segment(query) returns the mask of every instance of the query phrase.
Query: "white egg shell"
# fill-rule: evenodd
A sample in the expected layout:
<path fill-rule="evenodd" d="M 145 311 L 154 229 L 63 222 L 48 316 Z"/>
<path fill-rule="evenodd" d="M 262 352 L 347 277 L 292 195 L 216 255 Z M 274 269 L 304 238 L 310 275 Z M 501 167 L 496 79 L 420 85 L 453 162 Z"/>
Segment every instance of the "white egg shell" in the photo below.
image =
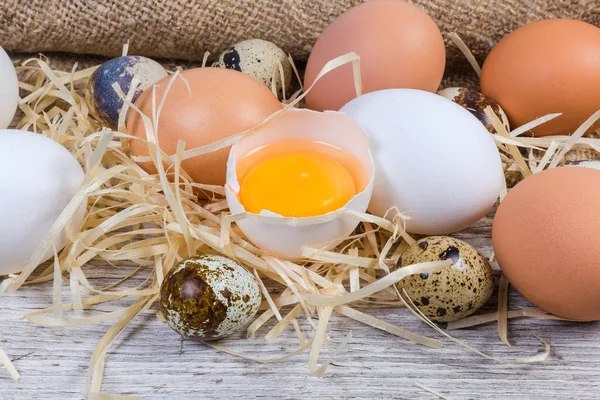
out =
<path fill-rule="evenodd" d="M 217 60 L 213 63 L 213 67 L 226 68 L 236 70 L 253 77 L 262 82 L 270 89 L 272 88 L 273 79 L 275 79 L 275 88 L 281 99 L 282 89 L 282 82 L 285 83 L 286 90 L 290 87 L 292 76 L 292 67 L 285 52 L 272 42 L 259 39 L 249 39 L 238 43 L 222 53 Z M 280 64 L 282 68 L 280 72 Z"/>
<path fill-rule="evenodd" d="M 18 78 L 11 60 L 5 51 L 0 46 L 0 129 L 8 128 L 11 123 L 17 109 L 19 98 Z"/>
<path fill-rule="evenodd" d="M 396 214 L 390 211 L 394 206 L 400 212 L 411 216 L 406 226 L 409 232 L 428 235 L 440 235 L 455 232 L 471 226 L 488 212 L 497 200 L 503 185 L 503 171 L 499 153 L 492 137 L 481 123 L 469 111 L 449 100 L 432 93 L 410 89 L 391 89 L 369 93 L 350 102 L 340 110 L 354 118 L 369 133 L 371 150 L 375 162 L 376 172 L 375 185 L 369 211 L 376 215 L 391 218 Z"/>
<path fill-rule="evenodd" d="M 80 188 L 84 178 L 84 173 L 80 165 L 68 150 L 52 140 L 41 135 L 19 130 L 0 130 L 0 179 L 2 190 L 0 197 L 0 275 L 20 272 L 41 244 L 52 226 L 66 206 Z M 78 230 L 85 211 L 85 204 L 73 218 L 68 228 Z M 55 242 L 57 251 L 61 250 L 68 240 L 64 230 Z M 50 249 L 44 257 L 44 262 L 53 256 L 54 250 Z"/>
<path fill-rule="evenodd" d="M 368 136 L 357 123 L 346 115 L 338 112 L 327 112 L 323 113 L 305 109 L 290 109 L 270 121 L 252 134 L 247 136 L 232 147 L 227 166 L 227 182 L 225 186 L 226 197 L 232 215 L 244 214 L 246 211 L 238 199 L 240 187 L 236 172 L 236 161 L 254 150 L 267 144 L 286 139 L 301 139 L 324 142 L 338 147 L 352 154 L 361 163 L 370 179 L 365 188 L 348 202 L 342 209 L 361 213 L 366 211 L 372 194 L 374 169 L 368 143 Z M 355 218 L 339 218 L 335 212 L 316 217 L 288 218 L 263 210 L 258 218 L 253 214 L 236 222 L 248 239 L 257 246 L 278 255 L 291 258 L 301 258 L 303 246 L 329 249 L 335 240 L 345 237 L 352 233 L 360 221 Z"/>

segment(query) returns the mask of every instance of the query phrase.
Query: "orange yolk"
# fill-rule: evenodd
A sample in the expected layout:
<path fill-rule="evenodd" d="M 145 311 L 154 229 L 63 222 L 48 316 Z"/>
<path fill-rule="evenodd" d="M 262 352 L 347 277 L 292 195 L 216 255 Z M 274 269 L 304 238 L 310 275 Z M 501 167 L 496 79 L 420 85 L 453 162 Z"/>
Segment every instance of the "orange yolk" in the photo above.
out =
<path fill-rule="evenodd" d="M 305 217 L 322 215 L 343 207 L 356 193 L 356 186 L 353 176 L 345 167 L 335 160 L 329 157 L 315 153 L 300 152 L 283 154 L 268 159 L 254 166 L 242 180 L 241 187 L 239 194 L 241 202 L 247 211 L 258 214 L 264 209 L 286 217 Z"/>

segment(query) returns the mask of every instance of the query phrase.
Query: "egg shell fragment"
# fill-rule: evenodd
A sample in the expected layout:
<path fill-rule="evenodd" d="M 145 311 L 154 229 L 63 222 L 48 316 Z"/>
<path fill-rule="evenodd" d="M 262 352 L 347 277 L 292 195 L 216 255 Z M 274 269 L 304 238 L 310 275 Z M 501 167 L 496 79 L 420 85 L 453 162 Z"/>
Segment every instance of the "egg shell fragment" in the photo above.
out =
<path fill-rule="evenodd" d="M 211 65 L 214 67 L 227 68 L 239 71 L 260 81 L 272 90 L 273 78 L 275 81 L 276 94 L 282 99 L 282 88 L 289 89 L 291 82 L 293 73 L 291 64 L 285 52 L 272 42 L 259 39 L 249 39 L 238 43 L 231 47 L 220 55 L 218 59 Z"/>
<path fill-rule="evenodd" d="M 16 112 L 19 100 L 19 95 L 18 78 L 11 59 L 1 46 L 0 48 L 0 125 L 0 129 L 4 129 L 9 127 Z"/>
<path fill-rule="evenodd" d="M 226 192 L 227 202 L 233 216 L 247 212 L 237 197 L 241 187 L 237 175 L 237 161 L 252 151 L 267 144 L 282 140 L 299 139 L 325 142 L 348 152 L 358 160 L 369 178 L 365 188 L 352 198 L 342 209 L 362 213 L 366 211 L 373 189 L 374 166 L 368 146 L 368 136 L 354 120 L 343 114 L 336 112 L 317 112 L 305 109 L 289 109 L 268 122 L 257 130 L 244 138 L 232 147 L 228 162 Z M 356 218 L 336 218 L 326 221 L 322 221 L 335 215 L 336 211 L 318 217 L 288 218 L 263 210 L 257 219 L 255 214 L 237 221 L 238 225 L 247 238 L 257 246 L 278 255 L 291 258 L 300 258 L 304 246 L 315 248 L 329 248 L 335 240 L 345 237 L 355 229 L 359 222 Z"/>
<path fill-rule="evenodd" d="M 433 321 L 442 323 L 456 321 L 474 313 L 489 300 L 494 290 L 495 284 L 494 273 L 486 258 L 473 247 L 467 243 L 451 237 L 435 236 L 422 239 L 403 252 L 398 262 L 398 267 L 403 267 L 418 263 L 444 260 L 453 260 L 453 265 L 433 274 L 412 275 L 398 282 L 397 286 L 400 291 L 405 290 L 409 297 L 420 310 Z"/>
<path fill-rule="evenodd" d="M 393 207 L 412 218 L 407 221 L 407 231 L 427 235 L 442 235 L 462 230 L 472 225 L 485 215 L 494 205 L 503 187 L 503 172 L 501 158 L 493 138 L 480 121 L 468 111 L 454 102 L 432 93 L 410 89 L 390 89 L 366 94 L 348 103 L 340 111 L 354 118 L 368 133 L 376 170 L 375 185 L 369 211 L 376 215 L 392 219 L 396 214 Z"/>
<path fill-rule="evenodd" d="M 21 272 L 28 261 L 42 243 L 50 229 L 64 209 L 78 191 L 84 179 L 84 173 L 80 165 L 70 152 L 58 143 L 42 135 L 20 130 L 0 130 L 0 182 L 2 182 L 2 191 L 0 195 L 0 275 Z M 85 201 L 66 227 L 72 231 L 79 228 L 85 212 L 86 206 Z M 64 230 L 55 240 L 56 250 L 60 251 L 69 240 Z M 41 262 L 48 261 L 54 254 L 54 250 L 50 248 Z"/>
<path fill-rule="evenodd" d="M 192 337 L 204 340 L 215 340 L 226 336 L 249 322 L 255 315 L 260 305 L 262 297 L 258 283 L 253 275 L 238 263 L 226 257 L 207 255 L 203 255 L 184 260 L 169 272 L 162 283 L 160 305 L 161 311 L 170 327 L 185 337 Z"/>

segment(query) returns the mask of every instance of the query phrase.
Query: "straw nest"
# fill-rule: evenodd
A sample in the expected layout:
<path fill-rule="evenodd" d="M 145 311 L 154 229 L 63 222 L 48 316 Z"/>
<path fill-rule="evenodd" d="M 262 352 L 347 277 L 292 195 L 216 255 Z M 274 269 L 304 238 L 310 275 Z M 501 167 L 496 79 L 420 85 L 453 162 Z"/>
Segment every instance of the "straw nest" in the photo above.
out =
<path fill-rule="evenodd" d="M 385 322 L 368 314 L 368 309 L 378 307 L 406 307 L 439 333 L 484 357 L 492 358 L 457 341 L 421 314 L 406 296 L 401 296 L 393 284 L 410 274 L 436 271 L 447 266 L 447 262 L 426 263 L 394 270 L 399 255 L 415 241 L 404 231 L 402 218 L 392 222 L 366 214 L 357 216 L 362 222 L 354 234 L 340 242 L 334 250 L 305 249 L 303 260 L 294 262 L 269 255 L 249 243 L 231 220 L 221 188 L 194 184 L 180 167 L 181 160 L 230 145 L 249 131 L 203 148 L 186 150 L 182 142 L 176 155 L 163 155 L 156 145 L 156 115 L 146 117 L 147 143 L 159 171 L 158 175 L 149 175 L 129 156 L 128 141 L 134 139 L 123 130 L 125 109 L 117 130 L 108 129 L 91 113 L 82 91 L 95 68 L 57 72 L 42 58 L 25 60 L 18 69 L 23 97 L 19 105 L 23 115 L 16 128 L 34 131 L 50 138 L 68 148 L 86 170 L 84 186 L 66 208 L 23 273 L 9 277 L 1 283 L 0 294 L 30 284 L 53 280 L 54 286 L 53 305 L 25 316 L 30 322 L 41 325 L 68 326 L 114 322 L 91 356 L 88 384 L 89 398 L 100 393 L 104 358 L 112 342 L 136 316 L 154 306 L 165 274 L 183 259 L 201 252 L 218 253 L 236 259 L 257 275 L 265 298 L 258 316 L 247 329 L 248 335 L 255 335 L 269 320 L 276 319 L 276 324 L 265 336 L 265 341 L 272 341 L 282 334 L 298 335 L 299 350 L 278 359 L 284 359 L 303 351 L 310 351 L 308 367 L 318 377 L 324 374 L 331 358 L 319 364 L 320 349 L 328 341 L 327 326 L 333 312 L 421 345 L 437 348 L 443 347 L 442 342 Z M 507 171 L 522 177 L 560 164 L 571 150 L 578 150 L 580 158 L 590 158 L 590 151 L 600 150 L 600 139 L 583 136 L 599 115 L 593 115 L 573 136 L 533 138 L 522 135 L 530 128 L 556 116 L 548 116 L 508 133 L 497 119 L 495 138 Z M 86 264 L 96 257 L 118 266 L 119 262 L 128 260 L 151 272 L 152 279 L 136 288 L 125 288 L 126 275 L 108 289 L 94 287 L 86 278 Z M 498 320 L 500 337 L 507 343 L 507 319 L 517 317 L 556 318 L 536 309 L 508 311 L 506 302 L 508 283 L 502 276 L 500 283 L 498 312 L 470 317 L 449 325 L 450 330 Z M 70 242 L 49 265 L 36 269 L 43 255 L 52 245 L 54 237 L 83 202 L 87 202 L 87 212 L 81 230 L 70 238 Z M 94 312 L 96 304 L 131 298 L 130 306 L 109 313 Z M 545 350 L 533 356 L 515 360 L 493 359 L 503 363 L 531 363 L 546 360 L 551 347 L 542 340 Z M 321 75 L 350 61 L 359 72 L 358 56 L 350 54 L 329 62 Z M 212 200 L 199 202 L 194 194 L 197 189 L 213 192 Z M 298 318 L 307 318 L 313 333 L 307 336 L 299 329 Z M 17 379 L 18 373 L 0 348 L 0 360 Z M 67 304 L 62 301 L 61 288 L 65 284 L 70 286 L 71 299 Z M 282 112 L 299 104 L 302 94 L 287 105 Z M 159 159 L 169 164 L 170 180 Z M 134 86 L 128 94 L 121 93 L 124 98 L 132 99 Z M 338 345 L 338 352 L 344 348 L 348 338 Z M 234 353 L 214 343 L 219 350 Z M 179 79 L 176 71 L 171 79 Z M 266 286 L 277 288 L 267 292 Z"/>

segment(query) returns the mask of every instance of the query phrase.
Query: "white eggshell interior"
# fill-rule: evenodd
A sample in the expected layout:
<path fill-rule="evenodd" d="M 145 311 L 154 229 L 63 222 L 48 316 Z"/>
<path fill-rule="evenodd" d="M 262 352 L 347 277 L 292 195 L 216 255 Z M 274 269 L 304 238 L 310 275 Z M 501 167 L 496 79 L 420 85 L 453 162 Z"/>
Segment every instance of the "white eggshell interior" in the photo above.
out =
<path fill-rule="evenodd" d="M 50 229 L 61 213 L 79 189 L 84 179 L 84 172 L 75 158 L 63 146 L 44 136 L 30 132 L 17 130 L 0 130 L 0 180 L 1 184 L 0 205 L 0 275 L 20 272 L 42 243 Z M 86 204 L 83 204 L 71 221 L 70 227 L 78 229 L 85 213 Z M 67 235 L 63 231 L 54 244 L 59 252 L 67 242 Z M 43 261 L 50 259 L 55 252 L 51 248 L 46 254 Z"/>
<path fill-rule="evenodd" d="M 374 166 L 369 149 L 369 139 L 367 134 L 352 118 L 337 112 L 328 112 L 322 113 L 304 109 L 289 109 L 232 147 L 227 166 L 227 182 L 225 187 L 226 197 L 232 215 L 246 213 L 244 207 L 238 200 L 240 185 L 236 172 L 237 161 L 257 148 L 280 140 L 299 139 L 324 142 L 338 147 L 352 154 L 360 163 L 370 178 L 366 187 L 346 204 L 343 209 L 359 212 L 366 212 L 373 189 Z M 273 218 L 270 220 L 250 218 L 239 220 L 237 224 L 249 240 L 257 246 L 277 255 L 292 258 L 299 258 L 303 247 L 326 248 L 334 241 L 352 233 L 359 221 L 355 219 L 339 218 L 326 222 L 320 222 L 319 217 L 287 218 L 263 210 L 260 215 Z"/>
<path fill-rule="evenodd" d="M 394 207 L 413 218 L 406 224 L 409 232 L 428 235 L 448 234 L 469 227 L 485 215 L 495 203 L 503 187 L 503 173 L 500 155 L 492 137 L 485 128 L 469 111 L 447 99 L 432 93 L 410 89 L 389 89 L 370 93 L 353 100 L 339 110 L 354 118 L 369 134 L 371 151 L 375 162 L 376 175 L 374 190 L 369 209 L 374 215 L 392 217 L 396 214 L 388 211 Z"/>
<path fill-rule="evenodd" d="M 19 95 L 18 80 L 16 72 L 11 60 L 5 51 L 0 46 L 0 129 L 8 128 L 16 112 L 19 100 Z"/>

